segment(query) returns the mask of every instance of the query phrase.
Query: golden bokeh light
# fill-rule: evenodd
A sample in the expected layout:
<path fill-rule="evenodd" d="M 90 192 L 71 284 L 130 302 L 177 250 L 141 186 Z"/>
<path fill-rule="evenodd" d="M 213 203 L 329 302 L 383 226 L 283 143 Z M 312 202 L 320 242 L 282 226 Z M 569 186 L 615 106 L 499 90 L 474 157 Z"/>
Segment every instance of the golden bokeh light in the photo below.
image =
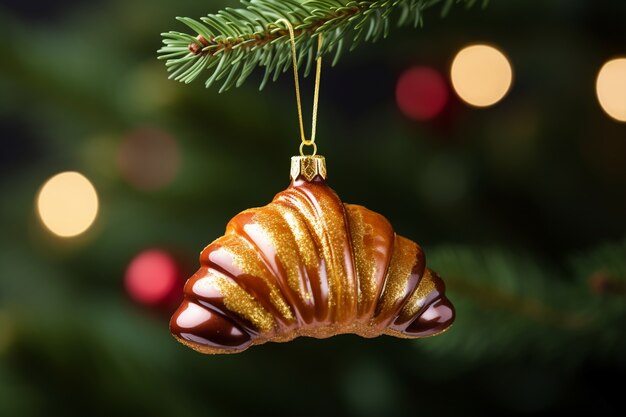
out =
<path fill-rule="evenodd" d="M 497 49 L 489 45 L 476 44 L 464 48 L 458 52 L 453 61 L 451 68 L 451 80 L 455 91 L 462 100 L 473 106 L 482 107 L 493 105 L 502 99 L 510 89 L 513 77 L 511 64 L 505 55 Z"/>
<path fill-rule="evenodd" d="M 44 225 L 53 233 L 61 237 L 71 237 L 79 235 L 86 231 L 93 223 L 97 215 L 98 209 L 98 197 L 95 189 L 89 180 L 79 173 L 75 172 L 63 172 L 49 179 L 42 187 L 37 198 L 37 207 L 38 213 Z"/>
<path fill-rule="evenodd" d="M 611 117 L 622 122 L 626 122 L 626 58 L 618 58 L 606 62 L 599 71 L 596 82 L 596 93 L 600 104 L 603 110 Z"/>

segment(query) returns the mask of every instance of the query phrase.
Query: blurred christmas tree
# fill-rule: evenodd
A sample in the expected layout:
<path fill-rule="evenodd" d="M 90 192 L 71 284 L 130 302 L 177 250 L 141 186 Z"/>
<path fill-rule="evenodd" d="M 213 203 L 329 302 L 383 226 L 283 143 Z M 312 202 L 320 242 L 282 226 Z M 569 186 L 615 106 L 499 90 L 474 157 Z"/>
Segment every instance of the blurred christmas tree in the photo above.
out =
<path fill-rule="evenodd" d="M 605 62 L 624 54 L 626 3 L 616 0 L 604 2 L 491 2 L 487 9 L 451 7 L 444 21 L 437 18 L 447 1 L 425 11 L 423 29 L 395 28 L 389 39 L 362 45 L 323 75 L 318 139 L 329 162 L 332 184 L 342 197 L 388 214 L 397 231 L 425 244 L 429 264 L 445 277 L 459 316 L 453 329 L 440 337 L 414 342 L 386 339 L 364 340 L 350 336 L 267 345 L 233 357 L 204 357 L 173 342 L 166 325 L 183 278 L 195 270 L 197 250 L 222 233 L 227 219 L 244 208 L 261 205 L 286 184 L 288 157 L 295 151 L 293 85 L 287 75 L 258 94 L 263 72 L 251 71 L 251 81 L 226 93 L 175 84 L 154 56 L 160 32 L 174 14 L 205 15 L 207 6 L 191 2 L 106 1 L 92 2 L 5 2 L 0 8 L 0 25 L 6 40 L 0 47 L 0 115 L 3 125 L 0 188 L 3 198 L 0 207 L 0 416 L 137 414 L 168 415 L 409 415 L 431 412 L 446 415 L 591 413 L 610 415 L 624 414 L 617 381 L 625 377 L 626 253 L 626 125 L 593 94 L 597 73 Z M 93 225 L 78 237 L 62 238 L 49 232 L 38 217 L 44 194 L 37 192 L 47 179 L 62 171 L 80 171 L 97 190 L 99 208 Z M 450 90 L 471 104 L 472 96 L 445 76 L 457 51 L 471 43 L 488 43 L 505 52 L 514 74 L 513 87 L 499 103 L 479 110 L 465 105 Z M 356 170 L 355 153 L 370 166 L 358 179 L 348 174 Z M 67 230 L 52 217 L 40 217 L 59 234 Z M 228 2 L 213 2 L 214 11 Z"/>

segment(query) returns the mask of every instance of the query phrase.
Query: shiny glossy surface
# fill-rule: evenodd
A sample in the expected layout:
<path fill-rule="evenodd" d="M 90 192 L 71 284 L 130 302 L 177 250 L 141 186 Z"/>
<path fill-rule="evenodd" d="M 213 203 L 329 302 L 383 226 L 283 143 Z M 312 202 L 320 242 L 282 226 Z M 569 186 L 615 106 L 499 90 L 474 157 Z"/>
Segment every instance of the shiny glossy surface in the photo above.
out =
<path fill-rule="evenodd" d="M 301 336 L 324 338 L 343 333 L 354 333 L 366 337 L 375 337 L 384 334 L 407 338 L 427 337 L 447 330 L 454 318 L 453 306 L 445 297 L 443 280 L 426 267 L 423 252 L 416 243 L 396 235 L 385 217 L 360 206 L 344 204 L 319 176 L 308 182 L 301 175 L 288 189 L 278 194 L 268 206 L 244 211 L 230 220 L 225 234 L 206 247 L 200 255 L 201 268 L 185 284 L 185 299 L 170 321 L 171 332 L 180 342 L 203 353 L 237 353 L 250 346 L 270 341 L 283 342 Z"/>

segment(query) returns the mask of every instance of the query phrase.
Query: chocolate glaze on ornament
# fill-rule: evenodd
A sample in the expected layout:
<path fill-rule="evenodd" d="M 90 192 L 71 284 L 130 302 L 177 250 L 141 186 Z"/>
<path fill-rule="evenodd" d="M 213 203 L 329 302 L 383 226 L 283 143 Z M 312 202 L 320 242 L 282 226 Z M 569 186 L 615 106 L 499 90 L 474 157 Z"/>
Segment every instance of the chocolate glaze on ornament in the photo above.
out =
<path fill-rule="evenodd" d="M 173 316 L 170 323 L 171 333 L 182 343 L 202 353 L 235 353 L 268 341 L 285 342 L 299 336 L 322 338 L 351 332 L 368 338 L 385 334 L 405 338 L 417 338 L 431 336 L 445 331 L 454 321 L 454 310 L 444 293 L 444 283 L 436 274 L 425 266 L 425 258 L 420 246 L 409 240 L 397 235 L 384 217 L 361 206 L 344 204 L 319 174 L 307 181 L 304 174 L 297 174 L 287 190 L 279 193 L 269 205 L 244 211 L 230 220 L 225 234 L 206 247 L 200 255 L 201 268 L 186 282 L 183 302 Z"/>

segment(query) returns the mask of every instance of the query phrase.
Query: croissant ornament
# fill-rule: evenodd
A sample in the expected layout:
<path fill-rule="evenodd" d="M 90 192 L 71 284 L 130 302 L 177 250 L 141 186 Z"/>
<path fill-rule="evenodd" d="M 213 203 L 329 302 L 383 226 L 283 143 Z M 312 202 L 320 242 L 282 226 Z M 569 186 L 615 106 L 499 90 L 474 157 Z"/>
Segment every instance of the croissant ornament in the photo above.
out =
<path fill-rule="evenodd" d="M 404 338 L 417 338 L 431 336 L 447 330 L 454 320 L 454 308 L 444 294 L 444 282 L 431 270 L 426 268 L 424 255 L 419 245 L 396 234 L 383 216 L 358 205 L 343 204 L 335 192 L 326 185 L 326 170 L 324 158 L 320 156 L 292 157 L 291 182 L 289 188 L 277 194 L 271 203 L 264 207 L 245 210 L 228 223 L 225 234 L 206 247 L 200 254 L 200 268 L 185 284 L 183 301 L 171 319 L 170 330 L 178 341 L 202 353 L 235 353 L 266 342 L 287 342 L 299 336 L 325 338 L 340 334 L 351 333 L 370 338 L 384 334 Z"/>

